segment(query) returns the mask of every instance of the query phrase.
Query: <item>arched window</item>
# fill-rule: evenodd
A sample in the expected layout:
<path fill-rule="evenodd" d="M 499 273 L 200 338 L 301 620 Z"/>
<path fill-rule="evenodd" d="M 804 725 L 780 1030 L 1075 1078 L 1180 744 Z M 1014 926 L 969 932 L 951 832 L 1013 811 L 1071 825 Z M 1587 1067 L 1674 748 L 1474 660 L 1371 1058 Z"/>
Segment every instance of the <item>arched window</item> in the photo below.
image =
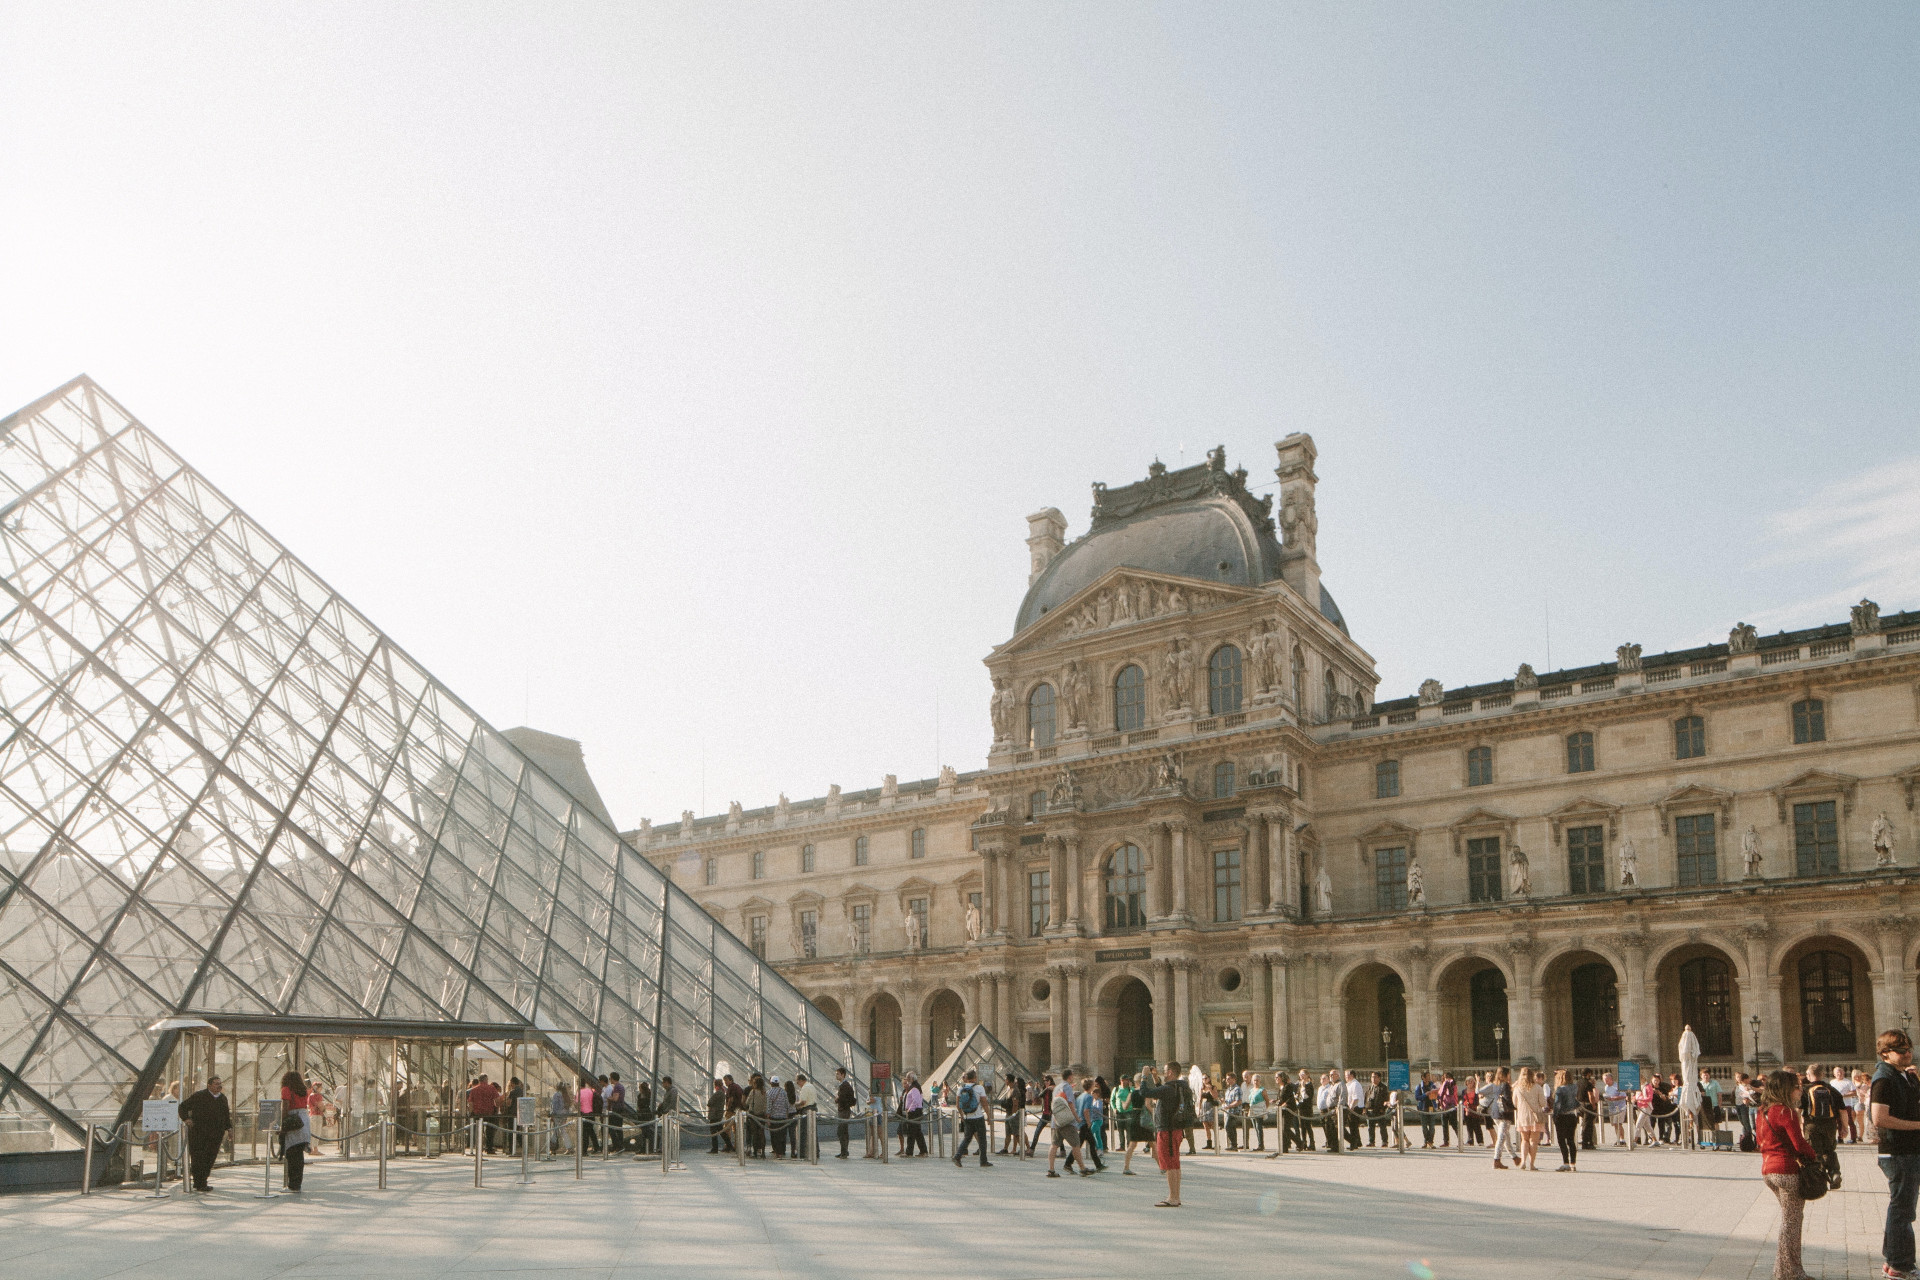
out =
<path fill-rule="evenodd" d="M 1585 731 L 1570 734 L 1566 739 L 1567 753 L 1567 772 L 1572 773 L 1593 771 L 1595 767 L 1593 733 Z"/>
<path fill-rule="evenodd" d="M 1139 666 L 1130 664 L 1121 670 L 1114 681 L 1113 696 L 1114 727 L 1116 731 L 1127 732 L 1143 729 L 1145 725 L 1145 675 Z"/>
<path fill-rule="evenodd" d="M 1231 645 L 1223 645 L 1209 658 L 1209 714 L 1216 715 L 1239 712 L 1242 702 L 1242 667 L 1240 650 Z"/>
<path fill-rule="evenodd" d="M 910 858 L 919 859 L 926 857 L 926 831 L 922 828 L 917 828 L 912 831 L 911 837 Z"/>
<path fill-rule="evenodd" d="M 1296 711 L 1302 707 L 1304 696 L 1305 661 L 1302 649 L 1297 645 L 1292 649 L 1290 668 L 1292 693 Z"/>
<path fill-rule="evenodd" d="M 1222 799 L 1233 797 L 1235 791 L 1235 765 L 1230 761 L 1221 761 L 1215 765 L 1213 773 L 1213 794 L 1215 798 Z"/>
<path fill-rule="evenodd" d="M 1467 782 L 1469 786 L 1489 785 L 1493 780 L 1492 752 L 1490 746 L 1479 746 L 1470 749 L 1467 756 L 1468 774 Z"/>
<path fill-rule="evenodd" d="M 1047 792 L 1043 790 L 1036 790 L 1029 794 L 1029 819 L 1037 819 L 1045 814 L 1047 806 Z"/>
<path fill-rule="evenodd" d="M 1472 1054 L 1476 1062 L 1496 1062 L 1510 1039 L 1507 1013 L 1508 1005 L 1504 975 L 1496 968 L 1488 968 L 1473 974 L 1469 984 Z M 1496 1026 L 1502 1029 L 1502 1036 L 1494 1036 Z"/>
<path fill-rule="evenodd" d="M 1618 999 L 1616 975 L 1611 965 L 1602 961 L 1577 966 L 1569 975 L 1573 1055 L 1577 1059 L 1619 1060 L 1619 1045 L 1615 1025 L 1618 1020 Z"/>
<path fill-rule="evenodd" d="M 1683 1025 L 1691 1026 L 1700 1042 L 1703 1056 L 1729 1056 L 1733 1053 L 1732 986 L 1731 969 L 1724 960 L 1713 956 L 1704 956 L 1682 963 L 1678 969 L 1681 1020 Z"/>
<path fill-rule="evenodd" d="M 1676 758 L 1682 760 L 1705 756 L 1704 722 L 1701 716 L 1686 716 L 1677 719 L 1674 723 L 1675 747 Z"/>
<path fill-rule="evenodd" d="M 1796 744 L 1814 743 L 1826 740 L 1823 700 L 1812 699 L 1794 703 L 1792 707 L 1793 739 Z"/>
<path fill-rule="evenodd" d="M 1028 730 L 1029 746 L 1036 748 L 1053 746 L 1055 737 L 1056 713 L 1054 692 L 1050 684 L 1042 683 L 1032 690 L 1028 698 Z"/>
<path fill-rule="evenodd" d="M 1135 845 L 1127 844 L 1117 849 L 1108 859 L 1105 872 L 1105 931 L 1111 933 L 1144 928 L 1146 921 L 1144 906 L 1145 881 L 1141 851 Z"/>
<path fill-rule="evenodd" d="M 1334 673 L 1330 667 L 1323 674 L 1323 717 L 1328 720 L 1333 719 L 1338 697 L 1338 690 Z"/>
<path fill-rule="evenodd" d="M 1852 963 L 1845 954 L 1834 951 L 1819 951 L 1804 956 L 1799 963 L 1803 1050 L 1806 1055 L 1854 1055 L 1857 1051 L 1855 1029 Z"/>

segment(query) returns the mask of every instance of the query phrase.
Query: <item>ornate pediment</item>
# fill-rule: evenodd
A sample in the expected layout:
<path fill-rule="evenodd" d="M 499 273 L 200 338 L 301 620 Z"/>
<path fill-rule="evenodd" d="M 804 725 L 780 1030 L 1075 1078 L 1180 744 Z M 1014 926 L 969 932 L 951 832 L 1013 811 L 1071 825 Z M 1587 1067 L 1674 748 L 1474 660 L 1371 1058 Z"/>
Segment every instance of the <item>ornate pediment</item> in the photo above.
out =
<path fill-rule="evenodd" d="M 1404 845 L 1411 857 L 1417 853 L 1418 829 L 1396 821 L 1389 820 L 1380 822 L 1360 833 L 1356 838 L 1358 854 L 1363 865 L 1372 865 L 1372 851 L 1376 848 Z"/>
<path fill-rule="evenodd" d="M 1262 595 L 1259 589 L 1121 567 L 1112 569 L 1036 622 L 1011 645 L 1008 652 L 1044 647 L 1083 635 L 1204 612 Z"/>
<path fill-rule="evenodd" d="M 1851 814 L 1859 779 L 1855 776 L 1819 770 L 1810 770 L 1769 790 L 1776 800 L 1778 819 L 1783 825 L 1788 819 L 1790 805 L 1795 801 L 1813 798 L 1839 796 L 1842 802 L 1843 817 Z"/>
<path fill-rule="evenodd" d="M 1484 808 L 1475 808 L 1449 825 L 1453 851 L 1457 857 L 1464 853 L 1466 838 L 1497 834 L 1501 835 L 1506 846 L 1512 847 L 1517 823 L 1516 817 Z"/>
<path fill-rule="evenodd" d="M 1699 784 L 1688 784 L 1677 789 L 1656 802 L 1655 807 L 1659 815 L 1661 833 L 1667 835 L 1671 816 L 1681 810 L 1713 810 L 1719 814 L 1719 827 L 1724 830 L 1730 821 L 1734 796 L 1732 792 Z"/>
<path fill-rule="evenodd" d="M 1618 838 L 1618 824 L 1622 807 L 1586 797 L 1581 797 L 1548 813 L 1552 842 L 1557 846 L 1561 843 L 1564 830 L 1570 827 L 1603 824 L 1608 828 L 1607 836 L 1609 843 Z"/>

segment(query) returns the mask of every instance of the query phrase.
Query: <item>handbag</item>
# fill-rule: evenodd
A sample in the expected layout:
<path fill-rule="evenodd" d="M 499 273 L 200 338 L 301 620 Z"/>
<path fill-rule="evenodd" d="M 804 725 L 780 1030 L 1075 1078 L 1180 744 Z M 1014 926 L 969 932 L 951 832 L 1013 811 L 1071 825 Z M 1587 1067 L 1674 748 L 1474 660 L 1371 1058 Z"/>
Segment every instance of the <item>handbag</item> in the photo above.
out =
<path fill-rule="evenodd" d="M 1820 1161 L 1809 1162 L 1802 1160 L 1798 1172 L 1799 1194 L 1804 1201 L 1816 1200 L 1825 1196 L 1829 1189 L 1828 1171 Z"/>

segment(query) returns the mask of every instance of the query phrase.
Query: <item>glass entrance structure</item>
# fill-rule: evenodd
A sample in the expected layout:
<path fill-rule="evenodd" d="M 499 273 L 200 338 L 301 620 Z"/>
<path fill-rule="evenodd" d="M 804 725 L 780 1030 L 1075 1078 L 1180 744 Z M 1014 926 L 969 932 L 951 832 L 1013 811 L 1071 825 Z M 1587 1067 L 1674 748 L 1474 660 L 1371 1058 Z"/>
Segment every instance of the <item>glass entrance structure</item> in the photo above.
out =
<path fill-rule="evenodd" d="M 84 376 L 0 422 L 0 1088 L 0 1153 L 72 1149 L 76 1160 L 85 1125 L 130 1119 L 140 1100 L 180 1079 L 188 1090 L 211 1068 L 239 1082 L 311 1053 L 354 1092 L 351 1107 L 430 1110 L 463 1045 L 533 1046 L 553 1064 L 647 1080 L 670 1074 L 695 1099 L 715 1063 L 867 1080 L 867 1054 L 595 815 L 549 777 Z M 189 1017 L 211 1026 L 182 1032 L 159 1024 Z"/>

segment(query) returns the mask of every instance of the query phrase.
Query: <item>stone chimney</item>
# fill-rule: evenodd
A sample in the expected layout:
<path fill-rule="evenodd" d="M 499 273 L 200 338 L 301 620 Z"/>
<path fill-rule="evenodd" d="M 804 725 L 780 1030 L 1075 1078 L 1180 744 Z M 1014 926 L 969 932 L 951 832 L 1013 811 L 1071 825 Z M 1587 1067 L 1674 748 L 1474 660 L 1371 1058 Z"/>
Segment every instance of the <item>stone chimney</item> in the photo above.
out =
<path fill-rule="evenodd" d="M 1030 531 L 1027 541 L 1031 555 L 1029 586 L 1039 578 L 1053 558 L 1064 548 L 1065 518 L 1058 509 L 1048 508 L 1027 517 Z"/>
<path fill-rule="evenodd" d="M 1320 605 L 1320 572 L 1316 553 L 1317 517 L 1315 509 L 1316 476 L 1313 466 L 1318 453 L 1310 435 L 1294 432 L 1275 445 L 1279 461 L 1275 472 L 1280 482 L 1278 522 L 1283 536 L 1282 579 L 1300 593 L 1310 608 L 1318 612 Z"/>

